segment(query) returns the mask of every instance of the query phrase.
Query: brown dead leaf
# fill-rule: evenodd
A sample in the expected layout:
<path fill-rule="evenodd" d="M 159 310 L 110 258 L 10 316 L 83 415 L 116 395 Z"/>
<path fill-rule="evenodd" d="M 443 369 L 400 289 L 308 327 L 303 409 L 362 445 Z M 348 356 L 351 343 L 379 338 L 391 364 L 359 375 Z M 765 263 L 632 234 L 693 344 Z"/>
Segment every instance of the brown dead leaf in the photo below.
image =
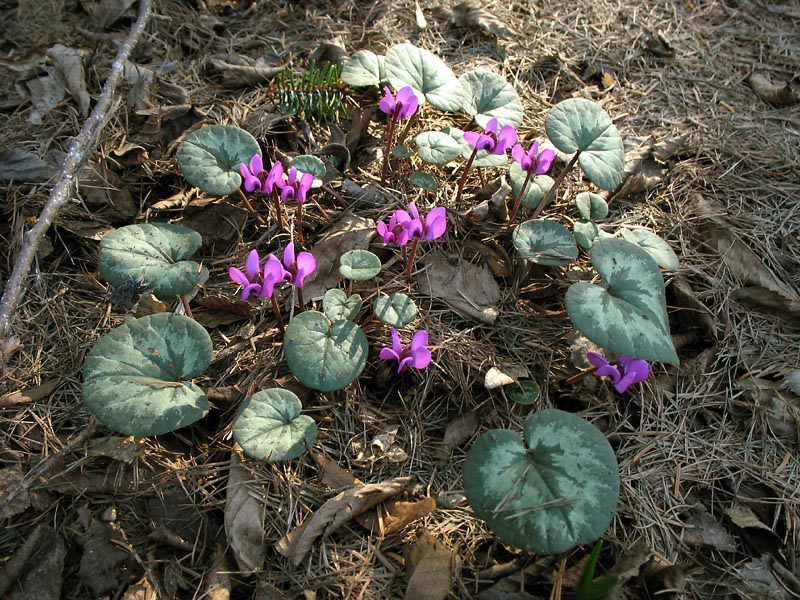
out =
<path fill-rule="evenodd" d="M 351 213 L 347 213 L 331 225 L 329 233 L 314 245 L 311 251 L 317 261 L 317 267 L 313 274 L 306 279 L 304 285 L 304 295 L 306 299 L 322 298 L 327 290 L 336 287 L 340 278 L 339 269 L 339 260 L 342 254 L 350 250 L 368 248 L 371 239 L 376 235 L 374 220 L 356 216 Z"/>
<path fill-rule="evenodd" d="M 622 198 L 627 197 L 650 190 L 664 182 L 667 171 L 667 163 L 682 146 L 688 137 L 688 133 L 657 143 L 652 136 L 643 141 L 639 141 L 638 147 L 626 151 L 625 163 L 621 185 L 613 196 Z"/>
<path fill-rule="evenodd" d="M 646 575 L 646 585 L 651 597 L 655 597 L 667 600 L 677 600 L 684 598 L 685 582 L 685 577 L 684 566 L 679 564 L 669 565 L 655 565 L 651 564 Z"/>
<path fill-rule="evenodd" d="M 504 248 L 494 240 L 479 241 L 474 239 L 468 238 L 466 246 L 467 249 L 474 252 L 479 255 L 484 262 L 488 265 L 492 273 L 496 277 L 509 277 L 513 272 L 511 260 Z"/>
<path fill-rule="evenodd" d="M 731 294 L 731 298 L 741 303 L 766 312 L 773 315 L 787 319 L 800 319 L 800 301 L 790 299 L 783 295 L 772 290 L 761 287 L 750 286 L 738 289 Z"/>
<path fill-rule="evenodd" d="M 119 175 L 109 169 L 105 162 L 97 163 L 91 163 L 80 170 L 78 181 L 78 189 L 85 204 L 90 210 L 98 212 L 101 219 L 112 224 L 131 221 L 138 213 L 138 205 L 134 200 L 128 187 Z"/>
<path fill-rule="evenodd" d="M 211 73 L 219 76 L 226 87 L 231 88 L 252 87 L 272 79 L 284 70 L 285 66 L 277 64 L 280 59 L 277 55 L 255 59 L 242 55 L 232 54 L 215 54 L 207 59 L 206 67 Z"/>
<path fill-rule="evenodd" d="M 49 526 L 41 524 L 36 527 L 23 544 L 7 561 L 0 570 L 0 597 L 12 600 L 22 600 L 60 598 L 62 589 L 64 564 L 66 553 L 66 546 L 60 535 Z M 13 589 L 9 595 L 5 594 L 13 584 Z"/>
<path fill-rule="evenodd" d="M 654 32 L 648 31 L 644 39 L 644 46 L 646 50 L 655 56 L 663 58 L 671 58 L 676 55 L 676 51 L 669 41 L 662 32 L 658 31 Z"/>
<path fill-rule="evenodd" d="M 477 30 L 486 33 L 499 37 L 512 37 L 516 34 L 509 27 L 494 15 L 476 3 L 470 2 L 463 2 L 453 7 L 452 12 L 452 20 L 455 25 L 460 27 Z"/>
<path fill-rule="evenodd" d="M 300 564 L 315 542 L 321 536 L 327 536 L 335 532 L 345 523 L 354 517 L 365 512 L 374 506 L 405 491 L 412 482 L 412 477 L 400 477 L 374 484 L 367 484 L 349 489 L 326 501 L 311 517 L 306 519 L 301 525 L 288 533 L 275 544 L 275 548 L 283 555 L 290 559 L 295 566 Z"/>
<path fill-rule="evenodd" d="M 756 377 L 750 377 L 738 383 L 740 387 L 756 406 L 756 415 L 762 422 L 762 428 L 766 436 L 774 436 L 789 444 L 796 442 L 800 434 L 800 403 L 791 393 L 781 390 L 782 383 Z"/>
<path fill-rule="evenodd" d="M 181 223 L 201 234 L 203 241 L 203 249 L 212 250 L 215 244 L 220 243 L 226 244 L 240 236 L 249 218 L 249 213 L 244 209 L 224 201 L 213 203 L 198 210 L 187 211 Z"/>
<path fill-rule="evenodd" d="M 698 299 L 690 283 L 685 277 L 679 275 L 671 278 L 670 282 L 667 288 L 667 293 L 671 295 L 669 305 L 678 309 L 675 313 L 675 318 L 690 327 L 696 327 L 702 331 L 709 340 L 715 340 L 717 336 L 716 323 L 712 311 Z"/>
<path fill-rule="evenodd" d="M 153 588 L 148 577 L 146 575 L 136 583 L 128 588 L 125 593 L 122 600 L 159 600 L 157 592 Z"/>
<path fill-rule="evenodd" d="M 710 546 L 725 552 L 735 552 L 736 548 L 734 537 L 701 505 L 697 505 L 691 515 L 686 522 L 688 527 L 683 532 L 683 542 L 693 546 Z"/>
<path fill-rule="evenodd" d="M 86 80 L 81 53 L 76 49 L 57 44 L 47 50 L 46 55 L 52 62 L 55 68 L 62 78 L 67 89 L 77 104 L 82 117 L 88 116 L 90 108 L 90 98 L 86 86 Z"/>
<path fill-rule="evenodd" d="M 254 306 L 248 302 L 230 297 L 210 294 L 198 299 L 199 308 L 193 310 L 193 316 L 200 324 L 207 328 L 214 328 L 222 325 L 226 325 L 243 320 L 247 320 L 254 310 Z"/>
<path fill-rule="evenodd" d="M 613 567 L 608 570 L 607 574 L 611 576 L 616 576 L 623 580 L 629 579 L 639 576 L 643 566 L 647 563 L 654 554 L 654 551 L 648 546 L 647 542 L 644 538 L 640 538 L 618 558 Z"/>
<path fill-rule="evenodd" d="M 252 473 L 242 464 L 236 449 L 231 454 L 231 461 L 228 481 L 224 523 L 227 539 L 240 570 L 250 573 L 262 568 L 266 556 L 265 507 L 264 495 Z"/>
<path fill-rule="evenodd" d="M 494 323 L 500 312 L 494 305 L 500 301 L 501 294 L 499 286 L 486 266 L 479 267 L 461 260 L 452 263 L 443 253 L 435 252 L 426 256 L 422 261 L 423 270 L 416 276 L 421 293 L 442 300 L 453 310 L 462 316 L 490 324 Z"/>
<path fill-rule="evenodd" d="M 2 148 L 0 152 L 0 180 L 17 183 L 45 183 L 59 172 L 57 167 L 43 160 L 33 153 L 14 148 Z"/>
<path fill-rule="evenodd" d="M 121 436 L 107 436 L 109 437 L 95 439 L 91 440 L 86 450 L 87 456 L 101 456 L 110 458 L 129 464 L 135 460 L 143 453 L 145 446 L 143 439 L 132 436 L 125 437 Z"/>
<path fill-rule="evenodd" d="M 756 94 L 763 100 L 771 104 L 778 106 L 783 106 L 792 104 L 798 101 L 798 96 L 786 81 L 774 82 L 766 75 L 758 72 L 754 72 L 748 78 L 748 82 Z"/>
<path fill-rule="evenodd" d="M 24 473 L 17 467 L 0 468 L 0 519 L 9 519 L 23 512 L 29 507 L 31 502 L 29 492 L 24 486 L 25 478 Z"/>
<path fill-rule="evenodd" d="M 50 380 L 39 385 L 31 387 L 21 391 L 11 392 L 0 397 L 0 408 L 5 408 L 23 404 L 35 403 L 46 398 L 57 389 L 60 384 L 60 380 Z"/>
<path fill-rule="evenodd" d="M 123 167 L 135 167 L 140 166 L 146 162 L 149 158 L 147 151 L 143 146 L 125 141 L 110 152 L 116 162 Z"/>
<path fill-rule="evenodd" d="M 341 467 L 335 462 L 321 454 L 311 452 L 312 457 L 322 472 L 323 482 L 329 487 L 333 489 L 339 489 L 354 486 L 363 486 L 364 483 L 347 470 Z"/>
<path fill-rule="evenodd" d="M 735 502 L 730 507 L 725 510 L 725 514 L 730 518 L 733 523 L 739 527 L 745 540 L 753 547 L 763 552 L 777 552 L 783 545 L 779 536 L 759 519 L 750 507 L 745 504 Z"/>
<path fill-rule="evenodd" d="M 133 557 L 120 531 L 112 523 L 106 523 L 96 519 L 92 519 L 83 543 L 83 553 L 80 563 L 79 575 L 81 580 L 93 593 L 97 597 L 102 596 L 118 589 L 120 582 L 125 575 L 124 563 Z"/>
<path fill-rule="evenodd" d="M 477 430 L 480 421 L 476 412 L 472 411 L 468 411 L 449 422 L 445 430 L 443 445 L 443 450 L 447 455 L 455 448 L 470 439 Z"/>
<path fill-rule="evenodd" d="M 425 530 L 414 543 L 406 545 L 405 551 L 408 582 L 404 599 L 409 600 L 444 600 L 448 598 L 452 580 L 454 559 L 452 551 L 445 546 Z"/>
<path fill-rule="evenodd" d="M 766 553 L 734 569 L 737 577 L 741 580 L 743 591 L 751 593 L 756 592 L 758 598 L 774 600 L 789 600 L 796 599 L 797 595 L 790 593 L 775 568 L 776 562 L 771 555 Z"/>
<path fill-rule="evenodd" d="M 81 5 L 91 17 L 93 27 L 99 30 L 105 30 L 123 16 L 133 5 L 136 0 L 82 0 Z"/>
<path fill-rule="evenodd" d="M 383 536 L 398 532 L 414 521 L 436 510 L 437 506 L 435 499 L 430 496 L 416 501 L 403 501 L 395 499 L 390 499 L 356 518 L 357 522 L 372 534 Z"/>

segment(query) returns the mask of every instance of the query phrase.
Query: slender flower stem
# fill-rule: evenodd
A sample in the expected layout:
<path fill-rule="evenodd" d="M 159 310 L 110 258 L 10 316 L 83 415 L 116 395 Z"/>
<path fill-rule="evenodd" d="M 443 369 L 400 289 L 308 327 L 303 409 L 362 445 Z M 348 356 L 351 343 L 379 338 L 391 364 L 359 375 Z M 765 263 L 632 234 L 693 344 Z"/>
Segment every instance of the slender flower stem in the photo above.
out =
<path fill-rule="evenodd" d="M 295 233 L 297 234 L 297 238 L 299 245 L 304 245 L 304 238 L 302 228 L 302 223 L 303 209 L 302 211 L 303 204 L 298 202 L 297 206 L 296 217 L 297 217 L 296 222 Z"/>
<path fill-rule="evenodd" d="M 574 166 L 577 162 L 580 152 L 578 150 L 573 157 L 558 176 L 553 185 L 539 204 L 534 211 L 531 218 L 536 219 L 551 201 L 557 188 L 563 181 L 566 175 Z"/>
<path fill-rule="evenodd" d="M 278 225 L 281 232 L 286 232 L 286 224 L 284 220 L 280 198 L 276 191 L 273 195 L 273 201 L 275 208 Z"/>
<path fill-rule="evenodd" d="M 584 378 L 596 372 L 599 367 L 591 367 L 591 368 L 584 370 L 579 373 L 568 378 L 563 382 L 566 384 L 571 385 Z"/>
<path fill-rule="evenodd" d="M 266 225 L 265 221 L 262 218 L 255 210 L 249 201 L 246 195 L 242 192 L 241 188 L 237 188 L 237 192 L 245 207 L 257 221 L 259 225 Z"/>
<path fill-rule="evenodd" d="M 478 151 L 478 147 L 475 147 L 472 153 L 465 166 L 461 179 L 459 180 L 457 192 L 455 199 L 455 205 L 458 206 L 462 193 L 468 173 L 473 163 Z"/>
<path fill-rule="evenodd" d="M 407 280 L 411 281 L 411 272 L 420 238 L 419 237 L 415 237 L 409 254 L 406 269 L 406 276 Z"/>
<path fill-rule="evenodd" d="M 303 312 L 305 309 L 305 302 L 304 300 L 302 288 L 296 287 L 298 298 L 298 302 L 299 306 L 298 308 L 298 312 Z"/>
<path fill-rule="evenodd" d="M 194 318 L 188 301 L 185 295 L 180 295 L 182 296 L 179 296 L 185 311 L 186 316 L 187 316 L 193 319 Z"/>
<path fill-rule="evenodd" d="M 403 145 L 407 137 L 412 126 L 416 121 L 418 119 L 419 111 L 417 111 L 410 117 L 405 127 L 399 137 L 397 141 L 397 145 Z"/>
<path fill-rule="evenodd" d="M 393 139 L 395 131 L 396 121 L 391 115 L 389 121 L 389 129 L 387 137 L 387 144 L 382 167 L 381 186 L 385 185 L 386 178 L 388 174 L 388 167 L 390 155 L 391 155 Z"/>
<path fill-rule="evenodd" d="M 521 204 L 521 200 L 526 189 L 530 179 L 534 172 L 528 171 L 526 175 L 526 178 L 515 200 L 513 207 L 512 212 L 510 216 L 508 225 L 511 226 L 517 215 Z"/>
<path fill-rule="evenodd" d="M 270 297 L 273 309 L 275 315 L 278 328 L 282 337 L 285 333 L 285 329 L 284 324 L 280 310 L 277 300 L 274 295 Z"/>

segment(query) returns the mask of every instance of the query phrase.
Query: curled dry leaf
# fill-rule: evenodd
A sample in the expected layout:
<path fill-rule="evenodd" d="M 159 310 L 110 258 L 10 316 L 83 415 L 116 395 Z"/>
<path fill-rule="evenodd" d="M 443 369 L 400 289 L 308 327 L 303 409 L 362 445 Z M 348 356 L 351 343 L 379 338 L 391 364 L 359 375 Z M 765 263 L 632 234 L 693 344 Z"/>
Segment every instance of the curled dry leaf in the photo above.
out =
<path fill-rule="evenodd" d="M 0 519 L 9 519 L 26 510 L 31 505 L 30 496 L 27 489 L 23 472 L 17 467 L 0 468 Z"/>
<path fill-rule="evenodd" d="M 383 536 L 398 532 L 414 521 L 434 511 L 437 507 L 436 500 L 430 496 L 414 501 L 405 501 L 394 499 L 390 499 L 355 519 L 372 534 Z"/>
<path fill-rule="evenodd" d="M 782 106 L 792 104 L 798 101 L 798 96 L 791 88 L 788 82 L 781 82 L 775 83 L 768 77 L 762 73 L 754 72 L 748 78 L 748 82 L 756 94 L 763 100 L 777 106 Z"/>
<path fill-rule="evenodd" d="M 55 166 L 41 159 L 33 153 L 13 148 L 0 149 L 0 180 L 18 183 L 44 183 L 57 174 L 58 170 Z"/>
<path fill-rule="evenodd" d="M 143 439 L 132 436 L 110 436 L 91 440 L 86 450 L 87 456 L 99 456 L 111 458 L 129 464 L 138 458 L 143 452 L 145 447 Z"/>
<path fill-rule="evenodd" d="M 449 422 L 445 430 L 443 445 L 444 452 L 448 454 L 456 447 L 470 439 L 477 430 L 479 425 L 479 418 L 476 412 L 472 411 L 468 411 Z"/>
<path fill-rule="evenodd" d="M 264 520 L 266 507 L 263 494 L 251 472 L 243 464 L 235 450 L 231 455 L 231 462 L 228 480 L 224 523 L 227 539 L 240 570 L 250 573 L 259 569 L 263 566 L 266 554 Z"/>
<path fill-rule="evenodd" d="M 354 517 L 365 512 L 374 506 L 405 491 L 412 482 L 412 477 L 400 477 L 374 484 L 367 484 L 346 490 L 325 502 L 315 513 L 298 527 L 289 532 L 275 544 L 276 549 L 283 555 L 290 559 L 295 566 L 300 564 L 315 542 L 321 536 L 327 536 L 335 532 L 345 523 Z"/>
<path fill-rule="evenodd" d="M 473 29 L 499 37 L 513 37 L 514 33 L 509 27 L 494 15 L 477 4 L 472 2 L 463 2 L 453 7 L 452 14 L 452 20 L 455 25 L 469 29 Z"/>
<path fill-rule="evenodd" d="M 355 486 L 360 486 L 364 485 L 362 481 L 332 460 L 318 453 L 311 452 L 312 457 L 322 472 L 323 482 L 329 487 L 333 489 L 338 489 Z"/>
<path fill-rule="evenodd" d="M 656 143 L 655 139 L 651 136 L 636 148 L 626 151 L 625 164 L 621 184 L 614 196 L 622 198 L 631 196 L 654 188 L 664 182 L 667 171 L 667 163 L 683 145 L 688 137 L 687 133 Z"/>
<path fill-rule="evenodd" d="M 452 263 L 443 253 L 435 252 L 426 256 L 422 263 L 424 268 L 417 276 L 421 293 L 444 301 L 452 310 L 465 317 L 491 324 L 498 318 L 499 312 L 495 306 L 500 300 L 501 294 L 499 286 L 486 266 L 479 267 L 461 260 Z"/>
<path fill-rule="evenodd" d="M 47 397 L 58 388 L 61 380 L 49 380 L 39 385 L 31 387 L 21 391 L 11 392 L 0 397 L 0 408 L 10 407 L 23 404 L 35 403 Z"/>
<path fill-rule="evenodd" d="M 425 530 L 414 543 L 406 546 L 406 566 L 408 583 L 405 595 L 405 600 L 444 600 L 448 598 L 452 580 L 454 559 L 453 552 L 436 539 L 433 535 Z"/>
<path fill-rule="evenodd" d="M 87 164 L 78 174 L 78 187 L 81 197 L 88 208 L 99 213 L 102 219 L 112 224 L 116 223 L 129 222 L 138 215 L 139 208 L 126 184 L 119 175 L 109 169 L 104 160 L 103 162 Z"/>
<path fill-rule="evenodd" d="M 100 30 L 106 29 L 113 24 L 125 14 L 133 5 L 136 0 L 101 0 L 97 1 L 91 0 L 85 0 L 81 2 L 83 7 L 92 18 L 94 27 Z"/>
<path fill-rule="evenodd" d="M 276 66 L 279 56 L 272 56 L 265 58 L 253 59 L 247 56 L 232 54 L 214 54 L 207 60 L 207 67 L 211 72 L 220 76 L 225 86 L 229 88 L 250 87 L 255 86 L 273 78 L 284 70 L 285 66 Z"/>
<path fill-rule="evenodd" d="M 82 58 L 79 50 L 57 44 L 47 50 L 46 54 L 53 62 L 55 67 L 63 79 L 67 90 L 78 105 L 79 111 L 82 117 L 88 116 L 90 108 L 90 98 L 86 86 L 86 81 Z"/>

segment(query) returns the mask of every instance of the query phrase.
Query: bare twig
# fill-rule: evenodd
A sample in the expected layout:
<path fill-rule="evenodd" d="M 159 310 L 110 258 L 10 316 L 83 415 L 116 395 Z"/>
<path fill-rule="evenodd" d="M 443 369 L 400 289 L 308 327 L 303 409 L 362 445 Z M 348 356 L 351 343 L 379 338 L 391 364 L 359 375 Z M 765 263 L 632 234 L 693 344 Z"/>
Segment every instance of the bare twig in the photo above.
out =
<path fill-rule="evenodd" d="M 81 165 L 91 154 L 96 146 L 99 135 L 109 118 L 116 88 L 123 74 L 127 57 L 140 38 L 150 14 L 150 0 L 140 0 L 138 17 L 128 37 L 119 50 L 112 65 L 111 72 L 92 112 L 80 132 L 72 141 L 60 174 L 36 223 L 25 238 L 0 300 L 0 342 L 9 336 L 11 319 L 16 309 L 24 287 L 24 282 L 30 270 L 34 257 L 42 238 L 60 211 L 71 199 L 77 172 Z"/>

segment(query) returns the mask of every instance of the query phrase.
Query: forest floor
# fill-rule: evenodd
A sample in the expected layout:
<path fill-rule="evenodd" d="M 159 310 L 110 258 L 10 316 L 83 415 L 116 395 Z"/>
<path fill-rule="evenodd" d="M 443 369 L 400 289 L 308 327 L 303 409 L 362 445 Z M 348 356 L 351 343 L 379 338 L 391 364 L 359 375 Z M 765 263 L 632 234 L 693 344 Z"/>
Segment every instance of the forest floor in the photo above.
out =
<path fill-rule="evenodd" d="M 520 431 L 530 413 L 550 406 L 578 414 L 603 430 L 616 452 L 622 484 L 617 512 L 605 535 L 598 570 L 622 577 L 612 598 L 776 599 L 800 598 L 800 201 L 800 7 L 758 0 L 493 2 L 466 6 L 422 0 L 423 28 L 411 0 L 228 3 L 158 0 L 96 149 L 79 178 L 76 200 L 63 210 L 41 247 L 3 349 L 0 385 L 0 598 L 360 598 L 571 598 L 591 547 L 582 546 L 560 555 L 534 555 L 505 545 L 470 509 L 463 496 L 462 465 L 478 435 L 497 427 Z M 374 352 L 360 380 L 345 391 L 323 395 L 301 389 L 285 365 L 270 316 L 237 299 L 226 268 L 242 264 L 249 248 L 277 249 L 275 224 L 259 227 L 235 198 L 206 198 L 181 177 L 174 151 L 187 132 L 203 124 L 232 124 L 251 132 L 268 155 L 304 153 L 346 138 L 352 142 L 351 167 L 307 205 L 307 245 L 344 226 L 343 215 L 386 220 L 401 197 L 429 208 L 450 200 L 463 164 L 438 169 L 439 191 L 427 195 L 390 176 L 387 204 L 358 202 L 344 181 L 372 189 L 380 178 L 381 119 L 330 121 L 281 115 L 274 105 L 274 65 L 302 72 L 323 43 L 381 54 L 404 40 L 433 51 L 459 75 L 476 67 L 502 74 L 517 89 L 526 111 L 521 132 L 541 139 L 546 110 L 567 97 L 592 98 L 613 118 L 634 161 L 625 187 L 611 197 L 608 225 L 648 228 L 670 242 L 681 268 L 667 277 L 667 305 L 681 366 L 654 364 L 652 378 L 621 396 L 595 376 L 571 380 L 584 367 L 563 299 L 571 273 L 559 268 L 532 270 L 507 258 L 513 250 L 492 222 L 454 226 L 440 246 L 448 258 L 487 267 L 501 290 L 493 323 L 482 322 L 418 291 L 419 324 L 429 330 L 434 361 L 428 369 L 393 378 Z M 96 269 L 99 240 L 109 229 L 148 220 L 183 223 L 203 234 L 201 259 L 211 275 L 193 302 L 196 317 L 213 335 L 212 367 L 197 381 L 213 403 L 208 417 L 176 433 L 142 439 L 125 438 L 97 423 L 81 400 L 82 363 L 91 345 L 126 318 L 106 301 L 107 286 Z M 24 238 L 44 204 L 72 137 L 78 133 L 135 16 L 136 4 L 108 0 L 0 0 L 0 208 L 0 277 L 7 278 Z M 241 395 L 276 383 L 296 391 L 321 431 L 313 454 L 275 465 L 242 458 L 233 448 L 230 423 Z M 350 520 L 315 544 L 298 567 L 274 548 L 277 540 L 314 514 L 345 482 L 384 483 L 411 476 L 397 507 L 385 506 L 369 521 Z M 491 367 L 539 381 L 542 394 L 533 406 L 518 405 L 484 380 Z M 60 45 L 77 50 L 85 69 L 86 96 L 64 86 Z M 572 197 L 590 185 L 575 174 L 567 179 L 548 215 L 568 222 L 576 216 Z M 400 262 L 374 238 L 370 248 L 384 259 L 383 289 L 406 290 Z M 377 103 L 378 91 L 354 91 L 362 116 Z M 415 554 L 436 557 L 429 574 L 413 573 Z M 386 344 L 381 326 L 364 322 L 373 349 Z M 243 77 L 232 62 L 266 69 Z M 231 523 L 236 497 L 245 507 L 237 526 Z M 397 526 L 406 505 L 417 518 Z M 170 309 L 141 302 L 140 312 Z M 467 187 L 481 187 L 476 173 Z"/>

